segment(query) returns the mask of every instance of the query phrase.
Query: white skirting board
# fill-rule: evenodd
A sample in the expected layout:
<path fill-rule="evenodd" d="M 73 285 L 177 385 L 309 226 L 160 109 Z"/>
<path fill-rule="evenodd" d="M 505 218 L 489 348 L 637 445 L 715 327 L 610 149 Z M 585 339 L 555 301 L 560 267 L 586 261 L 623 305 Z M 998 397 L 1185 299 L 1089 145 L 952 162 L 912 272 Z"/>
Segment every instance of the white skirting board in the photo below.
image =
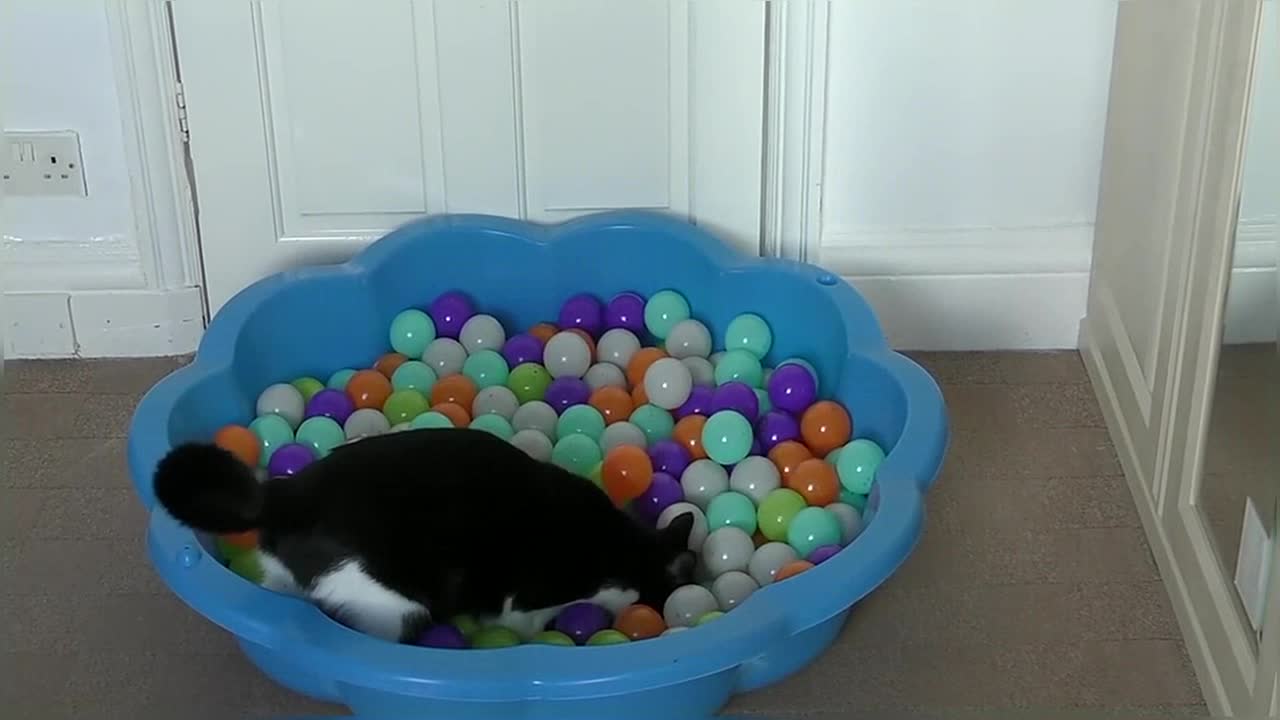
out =
<path fill-rule="evenodd" d="M 126 290 L 7 293 L 3 299 L 3 327 L 4 355 L 9 358 L 134 357 L 177 355 L 194 352 L 204 329 L 202 301 L 198 287 L 173 290 Z"/>

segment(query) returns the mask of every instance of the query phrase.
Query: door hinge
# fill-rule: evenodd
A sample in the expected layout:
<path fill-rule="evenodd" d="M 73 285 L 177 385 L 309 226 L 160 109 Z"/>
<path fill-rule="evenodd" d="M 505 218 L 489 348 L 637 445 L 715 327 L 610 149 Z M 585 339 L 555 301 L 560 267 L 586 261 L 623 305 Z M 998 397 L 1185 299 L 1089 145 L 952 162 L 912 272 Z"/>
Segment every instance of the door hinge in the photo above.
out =
<path fill-rule="evenodd" d="M 188 116 L 183 86 L 181 82 L 176 83 L 175 97 L 175 101 L 177 112 L 177 120 L 182 139 L 184 143 L 189 143 L 190 139 Z"/>

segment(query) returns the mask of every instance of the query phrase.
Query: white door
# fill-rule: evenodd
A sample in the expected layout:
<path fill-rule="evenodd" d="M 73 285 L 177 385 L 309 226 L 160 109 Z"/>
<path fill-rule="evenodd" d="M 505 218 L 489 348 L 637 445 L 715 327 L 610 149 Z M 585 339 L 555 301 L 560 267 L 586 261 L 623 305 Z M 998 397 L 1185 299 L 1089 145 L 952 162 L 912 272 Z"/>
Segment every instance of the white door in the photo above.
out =
<path fill-rule="evenodd" d="M 257 278 L 296 264 L 339 261 L 388 229 L 426 213 L 483 212 L 548 222 L 617 207 L 660 209 L 708 225 L 752 253 L 759 250 L 764 85 L 764 4 L 726 0 L 624 2 L 609 0 L 229 0 L 175 0 L 173 7 L 178 62 L 186 105 L 210 312 Z"/>

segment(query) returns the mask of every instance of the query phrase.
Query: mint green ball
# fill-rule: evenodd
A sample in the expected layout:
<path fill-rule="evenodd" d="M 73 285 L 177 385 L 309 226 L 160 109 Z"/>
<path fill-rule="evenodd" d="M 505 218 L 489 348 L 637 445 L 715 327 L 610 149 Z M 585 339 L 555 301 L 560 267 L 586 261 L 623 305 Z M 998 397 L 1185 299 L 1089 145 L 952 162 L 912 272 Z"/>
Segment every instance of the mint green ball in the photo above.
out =
<path fill-rule="evenodd" d="M 801 558 L 806 558 L 813 550 L 825 545 L 840 545 L 842 534 L 841 524 L 836 515 L 820 507 L 806 507 L 798 512 L 791 520 L 786 531 L 787 543 L 795 549 Z"/>
<path fill-rule="evenodd" d="M 560 415 L 556 425 L 557 437 L 562 438 L 572 434 L 583 434 L 598 443 L 606 425 L 603 415 L 595 408 L 589 405 L 576 405 L 568 408 Z"/>
<path fill-rule="evenodd" d="M 427 411 L 413 418 L 409 423 L 410 427 L 414 429 L 427 429 L 450 428 L 454 427 L 452 420 L 444 414 L 434 411 Z"/>
<path fill-rule="evenodd" d="M 753 388 L 761 387 L 763 380 L 763 368 L 758 357 L 749 351 L 742 349 L 734 349 L 726 352 L 714 370 L 714 378 L 717 386 L 735 381 L 742 382 Z"/>
<path fill-rule="evenodd" d="M 473 419 L 469 426 L 472 429 L 482 430 L 508 441 L 513 437 L 514 431 L 510 423 L 503 416 L 491 413 L 478 416 Z"/>
<path fill-rule="evenodd" d="M 575 646 L 574 641 L 566 634 L 562 632 L 553 630 L 547 630 L 538 633 L 532 637 L 531 644 L 553 645 L 560 646 Z"/>
<path fill-rule="evenodd" d="M 741 414 L 733 410 L 721 410 L 708 417 L 702 431 L 702 446 L 710 459 L 722 465 L 730 465 L 739 462 L 749 454 L 753 438 L 751 423 Z"/>
<path fill-rule="evenodd" d="M 742 349 L 748 351 L 758 359 L 763 359 L 771 349 L 773 340 L 771 329 L 765 320 L 757 314 L 751 313 L 744 313 L 733 318 L 727 327 L 724 339 L 724 346 L 726 350 Z"/>
<path fill-rule="evenodd" d="M 799 357 L 790 357 L 779 362 L 777 367 L 781 367 L 788 364 L 796 364 L 806 368 L 817 384 L 818 378 L 816 368 L 808 361 Z"/>
<path fill-rule="evenodd" d="M 391 379 L 392 390 L 415 390 L 428 397 L 432 388 L 437 380 L 437 376 L 434 370 L 426 364 L 417 360 L 412 360 L 402 363 L 393 373 Z"/>
<path fill-rule="evenodd" d="M 842 445 L 828 453 L 824 459 L 824 461 L 834 467 L 838 467 L 838 460 L 844 448 Z"/>
<path fill-rule="evenodd" d="M 740 528 L 749 535 L 753 534 L 757 528 L 757 510 L 750 498 L 743 494 L 735 491 L 728 491 L 715 496 L 709 503 L 706 514 L 709 532 L 713 532 L 720 527 L 729 526 Z"/>
<path fill-rule="evenodd" d="M 392 321 L 389 332 L 389 339 L 394 350 L 411 358 L 420 358 L 428 345 L 436 338 L 436 330 L 435 325 L 431 317 L 421 310 L 413 309 L 407 309 L 398 314 Z"/>
<path fill-rule="evenodd" d="M 675 325 L 691 317 L 691 311 L 688 301 L 679 293 L 673 290 L 667 289 L 654 294 L 645 304 L 644 313 L 644 320 L 646 327 L 652 335 L 660 340 L 664 340 Z"/>
<path fill-rule="evenodd" d="M 489 349 L 484 349 L 476 352 L 468 356 L 463 365 L 463 374 L 472 380 L 480 390 L 497 385 L 505 385 L 508 379 L 510 371 L 507 363 L 503 356 L 496 351 Z"/>
<path fill-rule="evenodd" d="M 269 414 L 258 417 L 250 423 L 249 428 L 259 439 L 261 450 L 259 463 L 261 467 L 266 467 L 271 456 L 278 447 L 294 442 L 295 438 L 294 432 L 289 422 L 282 417 L 274 414 Z"/>
<path fill-rule="evenodd" d="M 759 409 L 758 412 L 760 416 L 762 416 L 773 409 L 772 403 L 766 390 L 759 388 L 752 388 L 757 397 Z"/>
<path fill-rule="evenodd" d="M 603 456 L 599 445 L 588 436 L 581 434 L 572 434 L 560 438 L 553 447 L 551 460 L 556 465 L 578 475 L 585 477 L 589 476 L 594 467 L 602 462 Z"/>
<path fill-rule="evenodd" d="M 840 492 L 840 502 L 851 506 L 861 512 L 865 509 L 867 503 L 868 495 L 862 494 L 854 493 L 842 488 Z"/>
<path fill-rule="evenodd" d="M 623 644 L 630 642 L 630 638 L 620 631 L 613 629 L 604 629 L 595 633 L 587 640 L 586 645 L 593 646 L 597 646 Z"/>
<path fill-rule="evenodd" d="M 480 649 L 493 649 L 509 647 L 520 645 L 520 638 L 514 631 L 502 626 L 486 626 L 477 631 L 470 637 L 472 648 Z"/>
<path fill-rule="evenodd" d="M 674 430 L 675 422 L 670 412 L 651 404 L 644 404 L 634 410 L 628 420 L 644 433 L 648 445 L 670 438 Z"/>
<path fill-rule="evenodd" d="M 879 466 L 885 458 L 885 452 L 875 443 L 869 439 L 861 438 L 852 441 L 840 449 L 840 454 L 836 466 L 838 475 L 843 487 L 851 492 L 866 495 L 870 490 Z"/>
<path fill-rule="evenodd" d="M 324 416 L 315 416 L 304 421 L 297 430 L 296 441 L 311 448 L 315 453 L 317 457 L 324 457 L 347 439 L 342 426 L 332 419 Z"/>
<path fill-rule="evenodd" d="M 355 369 L 346 368 L 337 371 L 330 375 L 327 382 L 327 386 L 332 389 L 345 390 L 348 382 L 355 373 Z"/>

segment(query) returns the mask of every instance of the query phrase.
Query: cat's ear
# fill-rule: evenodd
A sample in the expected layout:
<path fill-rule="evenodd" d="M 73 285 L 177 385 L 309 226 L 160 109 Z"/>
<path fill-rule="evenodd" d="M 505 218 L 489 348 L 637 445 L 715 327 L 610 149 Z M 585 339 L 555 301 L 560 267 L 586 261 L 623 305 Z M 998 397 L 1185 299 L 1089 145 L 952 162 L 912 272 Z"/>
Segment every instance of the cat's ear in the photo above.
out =
<path fill-rule="evenodd" d="M 661 541 L 668 552 L 674 554 L 688 549 L 689 538 L 695 523 L 695 515 L 691 512 L 685 512 L 673 518 L 668 525 L 659 531 Z"/>

